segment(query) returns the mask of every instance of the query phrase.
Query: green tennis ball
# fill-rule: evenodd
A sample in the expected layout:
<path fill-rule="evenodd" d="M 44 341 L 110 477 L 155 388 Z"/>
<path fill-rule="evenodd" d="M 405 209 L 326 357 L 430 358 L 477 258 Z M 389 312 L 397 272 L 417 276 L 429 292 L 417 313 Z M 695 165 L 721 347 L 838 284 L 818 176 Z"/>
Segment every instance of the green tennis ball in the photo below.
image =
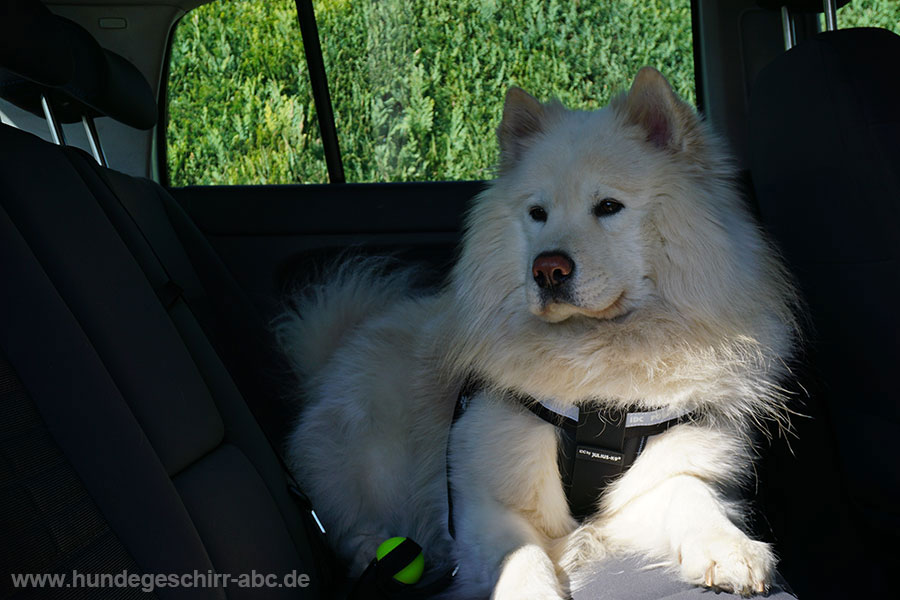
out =
<path fill-rule="evenodd" d="M 420 552 L 408 565 L 393 575 L 393 578 L 402 583 L 409 584 L 415 584 L 420 580 L 424 571 L 424 555 Z M 379 545 L 376 551 L 376 559 L 380 561 L 407 538 L 403 537 L 393 537 L 386 540 Z"/>

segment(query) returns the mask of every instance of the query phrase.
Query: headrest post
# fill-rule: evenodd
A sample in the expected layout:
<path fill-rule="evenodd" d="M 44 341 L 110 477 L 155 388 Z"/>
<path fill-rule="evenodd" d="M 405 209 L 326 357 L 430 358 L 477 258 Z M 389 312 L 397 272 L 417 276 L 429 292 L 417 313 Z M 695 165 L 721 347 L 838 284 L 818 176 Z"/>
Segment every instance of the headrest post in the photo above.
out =
<path fill-rule="evenodd" d="M 787 6 L 781 6 L 781 12 L 784 42 L 786 51 L 791 49 L 795 44 L 795 40 L 793 28 L 793 24 L 790 12 Z"/>
<path fill-rule="evenodd" d="M 51 138 L 53 143 L 60 146 L 65 145 L 65 139 L 62 127 L 58 120 L 56 118 L 50 104 L 47 99 L 45 94 L 41 93 L 40 98 L 41 106 L 50 131 Z"/>
<path fill-rule="evenodd" d="M 828 31 L 833 31 L 837 29 L 837 25 L 836 14 L 837 10 L 836 5 L 836 0 L 823 0 L 823 11 L 825 15 L 826 29 Z"/>
<path fill-rule="evenodd" d="M 86 115 L 82 115 L 82 121 L 92 154 L 97 162 L 104 167 L 109 167 L 104 153 L 101 146 L 99 136 L 97 132 L 93 118 Z"/>

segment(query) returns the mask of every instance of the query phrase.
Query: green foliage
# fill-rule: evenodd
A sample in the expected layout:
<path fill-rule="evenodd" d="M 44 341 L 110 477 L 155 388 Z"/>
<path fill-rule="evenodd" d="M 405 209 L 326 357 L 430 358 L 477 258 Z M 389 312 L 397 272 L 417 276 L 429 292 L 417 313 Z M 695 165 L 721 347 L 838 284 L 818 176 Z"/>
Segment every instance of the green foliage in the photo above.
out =
<path fill-rule="evenodd" d="M 337 128 L 348 181 L 473 179 L 489 177 L 498 152 L 494 132 L 500 118 L 505 90 L 514 83 L 543 99 L 555 97 L 572 108 L 595 108 L 607 103 L 612 93 L 627 86 L 638 68 L 650 63 L 669 75 L 676 90 L 693 102 L 693 70 L 689 2 L 685 0 L 571 2 L 567 0 L 531 0 L 511 2 L 492 0 L 383 0 L 379 1 L 318 2 L 317 15 L 334 103 Z"/>
<path fill-rule="evenodd" d="M 276 183 L 323 181 L 327 179 L 322 144 L 315 116 L 303 51 L 293 1 L 220 1 L 201 7 L 186 16 L 178 26 L 173 42 L 169 79 L 167 149 L 169 175 L 172 185 Z"/>
<path fill-rule="evenodd" d="M 590 109 L 605 105 L 615 92 L 626 89 L 638 68 L 650 64 L 663 72 L 683 99 L 695 102 L 689 0 L 316 0 L 315 8 L 347 180 L 359 182 L 490 178 L 497 155 L 495 133 L 506 88 L 517 84 L 544 101 L 556 97 L 569 107 Z M 169 80 L 168 167 L 172 185 L 326 182 L 327 173 L 293 1 L 288 0 L 220 0 L 191 11 L 178 26 L 174 39 Z M 840 27 L 871 25 L 900 31 L 900 3 L 895 0 L 856 0 L 838 12 Z"/>
<path fill-rule="evenodd" d="M 854 0 L 837 11 L 837 23 L 839 28 L 864 27 L 878 27 L 888 29 L 900 35 L 900 2 L 896 0 Z"/>
<path fill-rule="evenodd" d="M 638 67 L 648 63 L 662 70 L 686 99 L 694 101 L 689 0 L 595 0 L 319 0 L 315 7 L 347 181 L 396 181 L 489 178 L 497 156 L 495 134 L 506 89 L 514 83 L 544 100 L 556 97 L 571 107 L 594 108 L 605 104 L 615 91 L 626 88 Z M 290 0 L 222 0 L 198 8 L 184 18 L 174 37 L 169 81 L 168 166 L 172 185 L 207 184 L 325 182 L 327 176 L 294 5 Z"/>

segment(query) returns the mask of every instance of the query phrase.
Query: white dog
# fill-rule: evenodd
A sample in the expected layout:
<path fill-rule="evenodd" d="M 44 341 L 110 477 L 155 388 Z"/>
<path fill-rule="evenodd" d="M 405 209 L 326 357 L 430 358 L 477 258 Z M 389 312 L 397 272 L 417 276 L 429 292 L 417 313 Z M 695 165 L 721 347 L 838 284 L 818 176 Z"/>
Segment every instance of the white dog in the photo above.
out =
<path fill-rule="evenodd" d="M 557 103 L 543 104 L 515 87 L 507 94 L 499 136 L 501 154 L 500 175 L 470 208 L 460 256 L 443 291 L 429 296 L 410 292 L 408 272 L 385 273 L 371 260 L 350 261 L 300 298 L 278 323 L 279 339 L 301 374 L 308 402 L 288 443 L 291 468 L 313 500 L 336 551 L 361 572 L 382 540 L 400 534 L 421 543 L 429 565 L 459 564 L 449 598 L 557 599 L 578 583 L 579 566 L 612 553 L 638 553 L 673 569 L 687 582 L 746 594 L 765 591 L 776 563 L 771 546 L 748 537 L 741 529 L 741 510 L 728 493 L 747 479 L 753 453 L 751 433 L 764 419 L 785 420 L 778 384 L 794 346 L 796 296 L 783 267 L 746 210 L 734 186 L 734 170 L 719 141 L 657 71 L 644 67 L 628 92 L 597 112 L 568 111 Z M 610 482 L 581 524 L 570 514 L 558 464 L 561 429 L 529 411 L 539 401 L 561 413 L 592 410 L 689 415 L 646 442 L 632 466 Z M 468 393 L 466 411 L 454 410 L 464 382 L 479 381 Z M 452 525 L 448 520 L 448 471 L 452 490 Z"/>

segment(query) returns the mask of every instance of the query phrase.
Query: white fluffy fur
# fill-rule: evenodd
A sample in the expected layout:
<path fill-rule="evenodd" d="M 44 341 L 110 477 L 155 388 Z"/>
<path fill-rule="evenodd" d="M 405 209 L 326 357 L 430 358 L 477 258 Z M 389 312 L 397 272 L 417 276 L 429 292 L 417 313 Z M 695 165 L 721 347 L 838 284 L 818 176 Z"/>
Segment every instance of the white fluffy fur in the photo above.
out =
<path fill-rule="evenodd" d="M 778 385 L 793 347 L 795 295 L 781 264 L 752 221 L 733 186 L 733 170 L 717 139 L 656 71 L 642 69 L 629 92 L 599 112 L 569 112 L 557 104 L 543 105 L 515 88 L 508 96 L 499 133 L 503 155 L 499 178 L 475 200 L 468 217 L 461 255 L 444 290 L 428 297 L 409 293 L 407 274 L 378 275 L 371 261 L 340 269 L 304 297 L 279 321 L 278 335 L 302 375 L 308 402 L 288 443 L 291 468 L 314 501 L 335 549 L 360 572 L 383 539 L 396 535 L 411 536 L 424 547 L 429 565 L 461 564 L 450 598 L 561 599 L 578 581 L 579 566 L 613 552 L 637 552 L 668 566 L 687 582 L 745 593 L 764 590 L 776 564 L 771 547 L 748 538 L 740 528 L 741 510 L 726 494 L 746 479 L 752 456 L 751 428 L 764 419 L 784 420 Z M 636 464 L 607 490 L 594 515 L 579 527 L 568 512 L 556 464 L 556 430 L 509 400 L 508 390 L 562 403 L 601 402 L 609 406 L 686 407 L 699 417 L 651 440 Z M 563 301 L 542 295 L 530 271 L 535 255 L 562 249 L 576 262 L 570 297 Z M 459 386 L 471 374 L 488 383 L 450 433 L 450 422 Z M 449 446 L 456 540 L 447 535 L 446 456 Z M 612 216 L 594 217 L 591 207 L 608 196 L 626 207 Z M 546 209 L 547 222 L 537 222 L 528 215 L 534 205 Z"/>

